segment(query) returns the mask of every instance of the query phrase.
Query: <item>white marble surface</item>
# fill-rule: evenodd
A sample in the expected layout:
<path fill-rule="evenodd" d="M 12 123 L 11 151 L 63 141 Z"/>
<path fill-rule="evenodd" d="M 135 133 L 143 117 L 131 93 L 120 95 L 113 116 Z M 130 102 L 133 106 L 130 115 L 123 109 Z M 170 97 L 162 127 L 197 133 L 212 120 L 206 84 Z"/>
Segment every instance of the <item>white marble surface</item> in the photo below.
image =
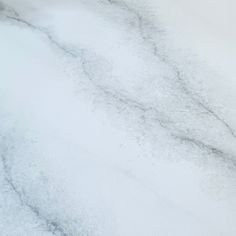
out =
<path fill-rule="evenodd" d="M 186 1 L 169 1 L 93 0 L 47 0 L 41 1 L 19 0 L 0 0 L 0 129 L 0 236 L 170 236 L 236 236 L 236 95 L 235 73 L 232 69 L 235 47 L 227 37 L 227 12 L 231 12 L 228 1 L 221 1 L 225 14 L 219 21 L 218 16 L 210 15 L 210 1 L 195 8 L 195 16 Z"/>

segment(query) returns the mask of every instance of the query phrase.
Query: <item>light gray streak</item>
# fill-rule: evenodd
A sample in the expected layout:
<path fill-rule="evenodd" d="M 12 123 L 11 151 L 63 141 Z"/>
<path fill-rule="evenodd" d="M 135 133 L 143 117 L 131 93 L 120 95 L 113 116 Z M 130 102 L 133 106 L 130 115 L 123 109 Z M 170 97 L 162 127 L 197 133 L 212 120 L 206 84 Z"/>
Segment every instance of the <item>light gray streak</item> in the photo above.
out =
<path fill-rule="evenodd" d="M 150 111 L 155 115 L 153 115 L 160 126 L 168 130 L 172 136 L 180 132 L 176 126 L 173 132 L 173 128 L 169 125 L 169 121 L 163 113 L 159 111 L 157 107 L 142 103 L 131 98 L 123 94 L 118 91 L 109 89 L 95 82 L 86 68 L 86 60 L 83 58 L 84 54 L 84 49 L 74 50 L 70 49 L 68 46 L 61 43 L 47 30 L 33 24 L 25 20 L 13 9 L 8 9 L 8 13 L 4 13 L 6 18 L 11 21 L 21 24 L 44 35 L 49 41 L 52 44 L 66 55 L 76 59 L 81 59 L 81 66 L 85 75 L 93 84 L 99 90 L 108 97 L 116 102 L 128 107 L 144 114 L 141 116 L 147 119 L 146 113 L 147 115 Z M 108 3 L 115 7 L 121 8 L 125 10 L 136 19 L 137 25 L 137 31 L 144 42 L 151 49 L 152 55 L 156 57 L 163 62 L 174 72 L 176 81 L 180 84 L 181 92 L 185 94 L 189 99 L 203 111 L 223 125 L 226 131 L 236 140 L 236 135 L 234 129 L 222 118 L 197 96 L 191 92 L 191 91 L 188 87 L 184 78 L 178 67 L 174 65 L 171 59 L 166 55 L 160 53 L 161 49 L 159 49 L 154 37 L 149 33 L 145 27 L 148 25 L 151 27 L 153 26 L 139 13 L 123 1 L 107 0 Z M 204 144 L 202 141 L 185 137 L 184 139 L 185 143 L 193 143 L 200 148 L 205 147 L 212 151 L 213 155 L 223 157 L 222 160 L 232 162 L 231 158 L 218 148 Z M 161 31 L 157 33 L 160 35 Z M 218 150 L 217 152 L 212 150 Z"/>
<path fill-rule="evenodd" d="M 0 144 L 1 150 L 1 158 L 3 169 L 4 174 L 4 178 L 6 182 L 10 188 L 12 192 L 19 201 L 21 205 L 30 211 L 42 225 L 44 229 L 45 230 L 57 236 L 72 236 L 74 235 L 66 232 L 66 231 L 61 225 L 57 219 L 51 219 L 49 218 L 41 212 L 40 208 L 36 206 L 29 202 L 27 198 L 23 192 L 19 190 L 13 179 L 11 172 L 11 167 L 8 163 L 9 154 L 13 151 L 14 147 L 12 143 L 7 145 L 8 144 L 4 144 L 5 140 L 4 141 L 5 138 L 3 137 Z"/>

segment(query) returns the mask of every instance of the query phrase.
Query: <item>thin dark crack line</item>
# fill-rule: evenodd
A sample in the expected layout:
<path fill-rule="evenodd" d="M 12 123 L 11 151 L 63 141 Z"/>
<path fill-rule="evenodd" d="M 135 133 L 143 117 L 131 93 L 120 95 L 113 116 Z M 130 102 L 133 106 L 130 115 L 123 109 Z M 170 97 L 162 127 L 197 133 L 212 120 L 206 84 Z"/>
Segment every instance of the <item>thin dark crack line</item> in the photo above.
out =
<path fill-rule="evenodd" d="M 22 193 L 17 189 L 16 185 L 15 185 L 10 172 L 11 172 L 8 165 L 7 166 L 7 161 L 5 155 L 3 154 L 1 154 L 1 158 L 2 162 L 5 180 L 8 185 L 17 197 L 19 201 L 22 205 L 26 207 L 33 213 L 35 217 L 43 223 L 46 230 L 54 235 L 66 236 L 70 236 L 65 231 L 59 224 L 59 223 L 53 220 L 48 219 L 44 216 L 43 215 L 37 207 L 30 204 L 26 199 Z"/>
<path fill-rule="evenodd" d="M 233 155 L 228 154 L 225 152 L 211 145 L 205 143 L 199 140 L 191 138 L 190 137 L 177 135 L 172 132 L 171 133 L 171 137 L 179 141 L 188 143 L 193 144 L 202 150 L 206 150 L 215 156 L 220 158 L 223 161 L 228 161 L 228 163 L 230 163 L 233 168 L 236 168 L 236 157 Z M 116 94 L 109 90 L 107 90 L 103 87 L 99 88 L 106 94 L 110 97 L 111 97 L 117 100 L 121 103 L 125 105 L 127 105 L 138 110 L 144 114 L 144 117 L 146 113 L 150 111 L 154 112 L 154 116 L 156 117 L 160 117 L 161 115 L 158 110 L 152 107 L 148 107 L 136 101 L 129 98 L 120 96 L 118 97 Z M 157 118 L 157 120 L 161 127 L 165 128 L 163 129 L 171 130 L 171 128 L 167 125 L 165 121 Z M 94 82 L 90 77 L 89 73 L 87 71 L 87 77 L 90 78 L 91 82 L 94 83 Z M 100 86 L 97 84 L 95 84 L 95 86 Z"/>
<path fill-rule="evenodd" d="M 232 137 L 236 139 L 236 135 L 234 130 L 231 128 L 229 124 L 213 111 L 210 107 L 206 105 L 194 96 L 191 92 L 187 87 L 181 76 L 181 75 L 180 71 L 176 68 L 175 70 L 177 75 L 177 78 L 180 82 L 182 86 L 182 88 L 186 95 L 188 95 L 192 101 L 204 110 L 210 115 L 220 122 L 228 131 L 231 135 Z"/>
<path fill-rule="evenodd" d="M 129 6 L 123 1 L 118 1 L 108 0 L 109 3 L 113 5 L 118 5 L 121 7 L 126 8 L 128 12 L 132 12 L 136 17 L 137 19 L 139 32 L 141 36 L 141 37 L 144 41 L 149 43 L 153 49 L 153 54 L 169 66 L 170 66 L 173 71 L 175 71 L 177 79 L 182 87 L 183 92 L 196 104 L 201 108 L 207 112 L 210 116 L 212 116 L 221 123 L 228 130 L 232 137 L 236 139 L 236 134 L 232 127 L 223 119 L 213 111 L 210 107 L 206 105 L 194 96 L 190 90 L 189 90 L 184 81 L 178 68 L 175 67 L 167 57 L 162 55 L 158 53 L 158 47 L 155 42 L 155 41 L 151 35 L 147 35 L 145 32 L 143 18 L 140 14 Z"/>
<path fill-rule="evenodd" d="M 221 123 L 223 124 L 223 125 L 235 139 L 236 135 L 234 131 L 226 121 L 224 120 L 211 109 L 194 96 L 193 95 L 187 87 L 184 82 L 180 72 L 177 67 L 172 66 L 165 58 L 165 63 L 166 63 L 173 68 L 172 69 L 176 72 L 176 76 L 181 85 L 183 90 L 187 96 L 191 98 L 192 101 L 204 110 L 210 115 L 212 116 Z M 33 29 L 42 33 L 48 38 L 50 42 L 56 46 L 57 48 L 61 50 L 68 55 L 69 55 L 74 58 L 77 58 L 78 56 L 76 53 L 68 49 L 67 47 L 63 46 L 59 43 L 52 37 L 50 33 L 43 29 L 41 29 L 30 23 L 18 17 L 10 16 L 6 16 L 7 18 L 24 24 Z M 143 20 L 141 16 L 136 12 L 131 10 L 131 8 L 126 5 L 128 4 L 124 4 L 122 5 L 126 8 L 136 16 L 139 23 L 140 32 L 142 39 L 143 37 L 146 42 L 150 37 L 145 36 L 145 32 L 142 25 Z M 154 41 L 152 39 L 152 44 L 155 48 L 157 47 Z M 118 3 L 116 2 L 109 1 L 111 4 Z M 20 15 L 15 11 L 14 9 L 15 15 Z M 156 55 L 160 60 L 160 55 Z M 101 85 L 100 88 L 101 90 Z"/>
<path fill-rule="evenodd" d="M 82 62 L 83 67 L 83 71 L 86 75 L 89 80 L 93 83 L 95 87 L 99 88 L 99 90 L 100 90 L 107 95 L 110 95 L 112 98 L 117 100 L 123 104 L 131 104 L 130 106 L 136 109 L 138 109 L 144 112 L 146 112 L 154 109 L 156 113 L 159 113 L 156 109 L 151 107 L 147 108 L 145 106 L 138 102 L 127 97 L 119 96 L 119 97 L 112 92 L 100 85 L 95 83 L 93 79 L 92 79 L 87 71 L 86 72 L 85 66 L 85 62 Z M 76 58 L 79 56 L 78 55 L 74 53 L 69 51 L 66 47 L 61 46 L 61 44 L 56 41 L 49 33 L 44 30 L 43 30 L 28 22 L 19 18 L 13 17 L 9 17 L 8 15 L 8 18 L 13 20 L 24 24 L 29 27 L 42 33 L 45 34 L 50 41 L 52 43 L 65 53 L 68 54 L 74 58 Z M 163 122 L 162 121 L 158 119 L 159 124 L 164 128 L 165 127 Z"/>
<path fill-rule="evenodd" d="M 203 142 L 196 139 L 184 136 L 178 135 L 173 135 L 174 138 L 179 140 L 182 142 L 186 142 L 195 146 L 202 150 L 204 150 L 216 156 L 220 159 L 225 163 L 230 164 L 229 167 L 235 169 L 236 167 L 236 161 L 235 157 L 231 155 L 226 153 L 223 151 L 219 149 L 214 147 L 214 146 L 206 144 Z"/>
<path fill-rule="evenodd" d="M 38 219 L 43 222 L 47 230 L 54 235 L 69 236 L 65 231 L 56 221 L 50 220 L 43 216 L 39 209 L 29 203 L 15 185 L 6 162 L 6 158 L 2 154 L 2 160 L 5 178 L 6 182 L 18 198 L 22 205 L 26 206 L 35 216 Z M 192 138 L 181 136 L 174 136 L 178 140 L 192 144 L 196 146 L 202 150 L 206 150 L 210 152 L 215 156 L 219 157 L 223 161 L 229 163 L 231 167 L 236 168 L 236 162 L 234 157 L 227 154 L 221 150 L 210 145 L 208 145 L 198 140 Z M 73 58 L 78 58 L 77 53 L 69 49 L 61 44 L 52 37 L 52 35 L 45 30 L 38 27 L 18 17 L 14 16 L 6 16 L 7 19 L 23 24 L 32 29 L 41 33 L 47 37 L 49 41 L 59 49 L 65 53 Z M 236 138 L 235 132 L 234 131 L 227 122 L 226 122 L 207 106 L 196 98 L 193 95 L 187 87 L 178 69 L 174 67 L 178 79 L 182 86 L 183 90 L 192 100 L 225 126 L 232 136 Z M 136 101 L 123 96 L 118 96 L 114 93 L 97 84 L 94 85 L 101 90 L 107 95 L 119 101 L 120 103 L 128 105 L 133 108 L 137 109 L 143 112 L 144 114 L 149 111 L 154 111 L 156 115 L 154 116 L 159 117 L 159 111 L 153 107 L 148 107 Z M 145 36 L 145 31 L 143 28 L 143 21 L 142 17 L 138 13 L 132 12 L 137 16 L 139 28 L 142 37 L 145 41 L 150 40 L 151 37 Z M 170 130 L 170 128 L 166 125 L 161 120 L 157 118 L 160 125 L 164 128 Z M 157 47 L 154 41 L 152 39 L 152 46 L 154 49 L 155 54 L 157 57 Z M 166 59 L 161 59 L 163 60 L 170 65 L 170 62 Z M 85 73 L 87 72 L 83 67 Z M 127 10 L 132 11 L 130 8 Z M 87 73 L 87 77 L 90 77 L 88 74 Z M 92 81 L 94 81 L 90 78 L 88 78 Z M 113 1 L 108 1 L 111 3 Z"/>
<path fill-rule="evenodd" d="M 59 43 L 52 37 L 52 35 L 45 30 L 30 23 L 29 22 L 22 19 L 18 17 L 10 16 L 6 15 L 6 19 L 7 18 L 11 20 L 15 21 L 19 23 L 21 23 L 33 29 L 34 30 L 39 32 L 43 34 L 47 37 L 49 41 L 59 49 L 68 55 L 74 58 L 76 58 L 79 56 L 76 53 Z"/>
<path fill-rule="evenodd" d="M 177 78 L 181 85 L 183 90 L 187 96 L 191 98 L 198 106 L 205 110 L 208 114 L 212 116 L 225 126 L 233 137 L 236 138 L 236 136 L 233 130 L 228 123 L 221 118 L 211 109 L 196 98 L 193 95 L 187 87 L 184 82 L 180 72 L 176 67 L 172 65 L 170 61 L 163 57 L 157 54 L 153 54 L 163 61 L 168 65 L 171 66 L 174 71 L 176 72 Z M 100 90 L 107 95 L 127 105 L 127 99 L 128 99 L 130 106 L 146 113 L 148 111 L 153 111 L 157 114 L 160 114 L 157 109 L 151 106 L 147 108 L 145 105 L 133 100 L 126 97 L 116 95 L 112 92 L 100 85 L 94 83 L 92 78 L 90 78 L 89 74 L 84 67 L 84 61 L 82 64 L 84 72 L 90 81 Z M 45 35 L 49 40 L 53 44 L 59 49 L 65 53 L 73 58 L 79 58 L 78 54 L 70 50 L 65 46 L 63 46 L 54 39 L 51 34 L 47 32 L 47 31 L 36 26 L 20 18 L 18 13 L 14 9 L 14 12 L 17 17 L 13 16 L 5 16 L 9 19 L 25 25 Z M 139 23 L 139 29 L 141 36 L 145 41 L 150 40 L 151 36 L 149 37 L 145 36 L 145 30 L 142 25 L 143 19 L 141 15 L 134 10 L 129 7 L 126 3 L 122 2 L 122 3 L 115 1 L 115 2 L 110 0 L 109 3 L 114 5 L 118 5 L 127 9 L 130 13 L 134 14 L 137 18 Z M 158 121 L 161 126 L 162 127 L 170 131 L 172 129 L 166 125 L 165 126 L 165 122 L 157 118 Z M 157 47 L 153 39 L 152 41 L 152 47 L 155 47 L 154 53 L 157 51 Z M 184 140 L 187 141 L 188 139 Z M 190 143 L 190 138 L 189 141 Z"/>

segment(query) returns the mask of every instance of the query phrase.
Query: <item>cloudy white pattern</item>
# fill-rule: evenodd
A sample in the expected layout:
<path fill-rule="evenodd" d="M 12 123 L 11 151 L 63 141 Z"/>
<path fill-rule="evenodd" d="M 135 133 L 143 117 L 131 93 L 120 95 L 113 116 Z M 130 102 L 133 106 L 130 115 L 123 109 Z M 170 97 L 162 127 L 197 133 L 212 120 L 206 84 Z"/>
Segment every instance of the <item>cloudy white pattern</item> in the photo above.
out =
<path fill-rule="evenodd" d="M 62 0 L 58 1 L 0 0 L 0 63 L 1 67 L 0 92 L 0 231 L 2 236 L 42 236 L 46 235 L 79 236 L 195 236 L 232 236 L 236 234 L 236 187 L 236 139 L 235 106 L 226 102 L 236 87 L 220 69 L 210 63 L 210 56 L 202 60 L 194 47 L 185 48 L 178 39 L 186 36 L 171 33 L 171 23 L 166 20 L 169 16 L 164 10 L 163 1 L 99 0 Z M 228 95 L 222 92 L 229 87 Z"/>

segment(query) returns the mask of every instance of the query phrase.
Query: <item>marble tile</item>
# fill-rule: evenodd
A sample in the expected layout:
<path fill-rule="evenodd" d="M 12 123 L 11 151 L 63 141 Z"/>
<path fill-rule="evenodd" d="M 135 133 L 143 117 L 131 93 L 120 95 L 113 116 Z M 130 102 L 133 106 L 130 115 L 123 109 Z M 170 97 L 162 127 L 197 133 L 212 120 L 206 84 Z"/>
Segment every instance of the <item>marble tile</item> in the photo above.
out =
<path fill-rule="evenodd" d="M 235 45 L 231 41 L 233 32 L 226 28 L 231 11 L 229 1 L 222 3 L 221 21 L 218 16 L 210 13 L 211 0 L 204 5 L 201 1 L 193 7 L 186 1 L 176 1 L 87 0 L 33 1 L 25 0 L 0 0 L 0 7 L 0 156 L 0 231 L 2 236 L 140 236 L 234 236 L 236 232 L 236 119 L 235 84 L 232 58 L 236 58 Z M 217 9 L 221 9 L 219 0 Z"/>

